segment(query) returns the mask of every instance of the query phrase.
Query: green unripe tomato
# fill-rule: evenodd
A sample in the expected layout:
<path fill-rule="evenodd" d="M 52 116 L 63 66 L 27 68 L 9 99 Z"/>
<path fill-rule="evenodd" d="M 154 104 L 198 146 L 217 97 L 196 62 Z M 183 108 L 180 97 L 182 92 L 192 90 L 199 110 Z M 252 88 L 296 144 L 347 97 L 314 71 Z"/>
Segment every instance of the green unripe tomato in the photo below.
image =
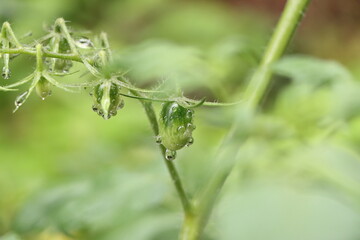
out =
<path fill-rule="evenodd" d="M 159 125 L 159 135 L 157 139 L 157 142 L 162 144 L 167 150 L 171 151 L 175 151 L 180 149 L 193 143 L 192 133 L 195 128 L 193 124 L 193 110 L 182 107 L 178 103 L 174 102 L 170 102 L 168 103 L 164 103 L 160 114 Z"/>
<path fill-rule="evenodd" d="M 113 83 L 106 81 L 94 87 L 93 95 L 94 101 L 93 110 L 96 112 L 105 119 L 108 119 L 116 115 L 118 110 L 124 107 L 124 102 L 120 94 L 120 87 L 117 85 Z"/>
<path fill-rule="evenodd" d="M 37 81 L 36 88 L 36 92 L 39 97 L 43 100 L 47 97 L 51 95 L 52 93 L 51 87 L 51 83 L 46 79 L 43 77 L 42 76 L 38 82 Z"/>

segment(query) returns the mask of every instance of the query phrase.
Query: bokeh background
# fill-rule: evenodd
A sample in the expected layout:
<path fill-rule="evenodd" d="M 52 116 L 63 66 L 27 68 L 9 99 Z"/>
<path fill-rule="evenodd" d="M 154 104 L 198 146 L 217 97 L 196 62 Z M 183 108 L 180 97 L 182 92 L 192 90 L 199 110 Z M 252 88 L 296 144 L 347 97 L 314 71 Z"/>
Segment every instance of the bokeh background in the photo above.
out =
<path fill-rule="evenodd" d="M 252 137 L 244 145 L 239 162 L 227 182 L 219 202 L 207 228 L 204 239 L 301 240 L 360 240 L 360 67 L 360 3 L 355 0 L 313 0 L 305 17 L 285 57 L 274 66 L 275 76 L 271 88 L 263 102 L 254 127 L 250 129 Z M 143 109 L 136 100 L 126 99 L 125 108 L 112 119 L 105 121 L 91 111 L 92 100 L 88 93 L 73 94 L 54 89 L 54 95 L 42 102 L 35 94 L 13 115 L 14 100 L 18 93 L 0 93 L 0 236 L 1 240 L 19 239 L 56 240 L 84 239 L 91 240 L 176 240 L 182 218 L 180 205 L 157 148 Z M 43 34 L 43 28 L 50 25 L 57 17 L 65 17 L 71 27 L 97 34 L 103 31 L 108 33 L 113 51 L 121 60 L 124 71 L 130 69 L 128 76 L 137 86 L 148 87 L 162 82 L 175 92 L 181 89 L 188 96 L 227 102 L 238 99 L 259 60 L 286 0 L 182 0 L 0 0 L 0 22 L 9 21 L 19 38 L 30 31 L 33 37 L 23 37 L 22 42 L 30 42 Z M 204 108 L 196 111 L 195 145 L 179 151 L 176 161 L 189 193 L 195 193 L 210 179 L 218 166 L 213 156 L 232 121 L 235 108 Z M 11 62 L 12 76 L 11 80 L 1 80 L 1 86 L 21 78 L 32 71 L 33 58 L 24 55 Z M 76 65 L 80 73 L 61 79 L 65 82 L 83 81 L 90 76 L 81 76 L 83 69 Z"/>

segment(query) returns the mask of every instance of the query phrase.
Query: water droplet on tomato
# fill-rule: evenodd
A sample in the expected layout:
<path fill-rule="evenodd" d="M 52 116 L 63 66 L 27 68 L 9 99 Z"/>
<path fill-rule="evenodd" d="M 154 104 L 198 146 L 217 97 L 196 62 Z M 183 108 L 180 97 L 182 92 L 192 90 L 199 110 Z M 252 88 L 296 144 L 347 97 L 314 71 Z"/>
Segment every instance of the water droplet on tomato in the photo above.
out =
<path fill-rule="evenodd" d="M 167 149 L 166 148 L 165 156 L 166 160 L 172 161 L 173 160 L 176 158 L 176 151 L 171 150 Z"/>

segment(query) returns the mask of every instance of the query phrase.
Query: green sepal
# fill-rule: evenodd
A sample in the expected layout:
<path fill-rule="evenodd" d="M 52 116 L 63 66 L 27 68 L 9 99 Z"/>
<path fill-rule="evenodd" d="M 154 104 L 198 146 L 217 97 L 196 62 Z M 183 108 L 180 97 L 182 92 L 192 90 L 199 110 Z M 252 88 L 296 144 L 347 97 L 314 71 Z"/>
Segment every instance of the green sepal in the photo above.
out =
<path fill-rule="evenodd" d="M 93 110 L 96 112 L 105 119 L 108 119 L 116 115 L 118 110 L 124 107 L 124 103 L 122 96 L 119 94 L 120 88 L 119 86 L 109 81 L 104 81 L 94 87 L 93 94 L 94 101 Z"/>

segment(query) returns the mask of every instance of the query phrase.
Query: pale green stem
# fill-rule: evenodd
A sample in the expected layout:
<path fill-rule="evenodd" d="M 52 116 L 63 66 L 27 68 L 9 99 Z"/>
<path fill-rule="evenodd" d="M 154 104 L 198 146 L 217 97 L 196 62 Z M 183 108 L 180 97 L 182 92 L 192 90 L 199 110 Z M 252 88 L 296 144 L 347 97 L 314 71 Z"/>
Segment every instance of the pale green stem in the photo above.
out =
<path fill-rule="evenodd" d="M 184 211 L 185 219 L 189 216 L 191 216 L 193 212 L 192 205 L 183 187 L 181 179 L 173 162 L 166 159 L 165 154 L 166 149 L 161 145 L 159 145 L 160 150 L 162 154 L 163 159 L 166 166 L 174 184 L 176 190 L 179 196 Z M 151 102 L 143 100 L 140 100 L 144 108 L 147 115 L 153 131 L 156 137 L 159 133 L 159 130 L 158 123 L 154 109 Z M 139 94 L 134 91 L 133 92 L 132 90 L 133 94 Z"/>
<path fill-rule="evenodd" d="M 16 37 L 9 23 L 7 22 L 6 21 L 3 25 L 3 31 L 6 31 L 7 35 L 6 33 L 8 39 L 10 40 L 9 37 L 10 37 L 12 41 L 11 41 L 17 48 L 21 48 L 22 46 L 21 44 Z"/>
<path fill-rule="evenodd" d="M 107 35 L 105 32 L 101 32 L 100 37 L 101 45 L 105 50 L 109 59 L 107 60 L 112 61 L 112 54 L 111 52 L 109 43 Z"/>
<path fill-rule="evenodd" d="M 199 239 L 203 230 L 206 225 L 218 196 L 226 180 L 233 168 L 241 145 L 246 139 L 241 134 L 243 120 L 251 117 L 268 86 L 272 75 L 272 64 L 282 56 L 303 16 L 305 9 L 311 0 L 288 0 L 286 4 L 285 8 L 277 25 L 259 66 L 252 78 L 245 93 L 245 97 L 246 105 L 240 107 L 237 119 L 228 135 L 225 139 L 216 158 L 226 161 L 225 166 L 220 168 L 221 170 L 214 176 L 212 181 L 208 185 L 200 197 L 199 202 L 199 213 L 198 220 L 194 223 L 192 221 L 190 226 L 183 226 L 182 240 L 194 240 Z M 189 227 L 196 230 L 190 231 Z"/>
<path fill-rule="evenodd" d="M 55 52 L 56 53 L 60 52 L 59 51 L 60 43 L 60 38 L 58 34 L 55 35 L 57 36 L 54 36 L 51 40 L 51 47 L 52 45 L 51 51 Z M 54 70 L 56 66 L 56 62 L 57 64 L 58 59 L 54 58 L 51 58 L 51 69 Z"/>
<path fill-rule="evenodd" d="M 43 56 L 46 57 L 62 59 L 66 60 L 70 60 L 78 62 L 82 62 L 82 61 L 81 57 L 77 54 L 65 54 L 50 52 L 49 52 L 45 50 L 43 52 Z M 14 48 L 10 49 L 0 49 L 0 54 L 24 54 L 34 56 L 36 56 L 36 49 L 32 48 Z"/>
<path fill-rule="evenodd" d="M 43 55 L 42 46 L 41 44 L 37 44 L 36 47 L 36 68 L 38 72 L 42 72 L 44 68 L 43 67 Z"/>
<path fill-rule="evenodd" d="M 255 108 L 263 96 L 272 76 L 272 64 L 278 60 L 283 54 L 287 47 L 301 20 L 310 1 L 311 0 L 288 0 L 286 6 L 264 54 L 260 65 L 251 80 L 245 93 L 244 99 L 248 100 L 250 105 Z"/>
<path fill-rule="evenodd" d="M 5 54 L 3 55 L 4 63 L 4 68 L 8 69 L 9 72 L 9 66 L 10 56 L 9 54 Z M 1 40 L 3 41 L 3 45 L 5 48 L 9 48 L 10 46 L 10 44 L 8 40 L 6 39 Z"/>
<path fill-rule="evenodd" d="M 69 31 L 67 27 L 64 19 L 62 18 L 58 18 L 55 22 L 55 26 L 59 26 L 60 27 L 62 32 L 65 36 L 66 39 L 69 45 L 72 52 L 73 53 L 79 55 L 78 51 L 72 37 L 71 36 Z"/>

